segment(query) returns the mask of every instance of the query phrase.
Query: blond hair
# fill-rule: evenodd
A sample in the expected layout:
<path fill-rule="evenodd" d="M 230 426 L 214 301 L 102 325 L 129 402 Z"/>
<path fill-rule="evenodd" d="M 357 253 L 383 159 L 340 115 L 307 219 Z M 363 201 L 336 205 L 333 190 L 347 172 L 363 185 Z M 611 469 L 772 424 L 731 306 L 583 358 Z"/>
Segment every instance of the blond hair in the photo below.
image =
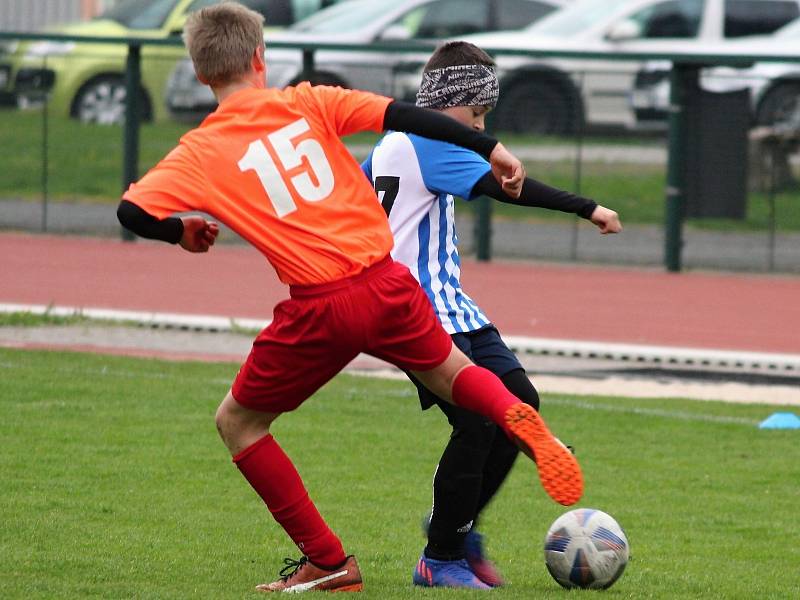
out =
<path fill-rule="evenodd" d="M 236 80 L 250 72 L 252 55 L 259 46 L 264 46 L 263 28 L 264 16 L 238 3 L 227 1 L 204 8 L 189 15 L 184 27 L 183 38 L 194 65 L 195 71 L 202 80 L 211 85 L 224 85 Z"/>

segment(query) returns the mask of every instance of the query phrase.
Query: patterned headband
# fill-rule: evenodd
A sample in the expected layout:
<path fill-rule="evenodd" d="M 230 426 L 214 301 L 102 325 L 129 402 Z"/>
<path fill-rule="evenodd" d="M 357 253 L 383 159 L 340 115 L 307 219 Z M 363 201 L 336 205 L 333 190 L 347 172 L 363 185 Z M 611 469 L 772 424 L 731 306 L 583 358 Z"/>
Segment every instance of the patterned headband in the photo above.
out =
<path fill-rule="evenodd" d="M 422 82 L 416 98 L 416 105 L 425 108 L 441 109 L 458 106 L 495 106 L 499 95 L 499 84 L 493 68 L 483 65 L 456 65 L 423 72 Z"/>

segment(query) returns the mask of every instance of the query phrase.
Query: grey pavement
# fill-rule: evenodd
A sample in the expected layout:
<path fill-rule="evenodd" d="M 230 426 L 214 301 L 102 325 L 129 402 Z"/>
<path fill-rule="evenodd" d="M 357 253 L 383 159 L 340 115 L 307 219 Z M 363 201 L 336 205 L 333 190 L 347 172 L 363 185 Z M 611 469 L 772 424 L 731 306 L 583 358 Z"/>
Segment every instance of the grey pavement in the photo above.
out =
<path fill-rule="evenodd" d="M 664 229 L 657 226 L 627 226 L 621 235 L 601 236 L 590 223 L 576 218 L 574 222 L 550 222 L 516 221 L 494 218 L 492 225 L 492 256 L 499 258 L 530 259 L 552 261 L 571 261 L 625 266 L 662 267 L 664 260 Z M 793 273 L 800 273 L 800 234 L 779 234 L 771 239 L 768 232 L 734 232 L 699 230 L 687 227 L 684 231 L 683 265 L 687 268 Z M 0 230 L 114 236 L 121 235 L 114 208 L 107 205 L 86 203 L 36 202 L 17 200 L 1 200 L 0 205 Z M 474 219 L 463 210 L 457 220 L 461 251 L 466 257 L 474 252 Z M 239 239 L 231 231 L 223 230 L 221 242 L 235 242 Z"/>

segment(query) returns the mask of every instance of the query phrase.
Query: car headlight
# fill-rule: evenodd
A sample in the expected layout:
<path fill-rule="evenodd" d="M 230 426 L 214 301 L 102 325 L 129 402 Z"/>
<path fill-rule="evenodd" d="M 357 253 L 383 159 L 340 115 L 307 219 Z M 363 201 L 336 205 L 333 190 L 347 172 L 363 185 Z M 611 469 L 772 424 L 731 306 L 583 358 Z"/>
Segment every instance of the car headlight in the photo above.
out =
<path fill-rule="evenodd" d="M 75 42 L 45 41 L 33 42 L 27 49 L 26 54 L 26 58 L 40 58 L 48 56 L 62 56 L 71 52 L 75 47 Z"/>

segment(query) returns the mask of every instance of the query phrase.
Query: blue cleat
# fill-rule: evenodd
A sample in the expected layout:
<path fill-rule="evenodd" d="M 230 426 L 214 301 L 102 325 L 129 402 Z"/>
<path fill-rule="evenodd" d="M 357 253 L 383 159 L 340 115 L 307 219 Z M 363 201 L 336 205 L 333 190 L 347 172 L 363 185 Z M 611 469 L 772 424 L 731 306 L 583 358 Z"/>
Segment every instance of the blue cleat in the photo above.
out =
<path fill-rule="evenodd" d="M 465 548 L 466 560 L 473 573 L 483 582 L 492 587 L 498 587 L 503 585 L 503 579 L 496 567 L 487 557 L 483 548 L 483 536 L 475 530 L 473 528 L 467 535 L 465 539 Z"/>
<path fill-rule="evenodd" d="M 413 574 L 413 584 L 426 587 L 468 588 L 473 589 L 491 589 L 491 587 L 479 579 L 469 566 L 465 559 L 450 561 L 440 561 L 423 556 L 419 560 Z"/>

